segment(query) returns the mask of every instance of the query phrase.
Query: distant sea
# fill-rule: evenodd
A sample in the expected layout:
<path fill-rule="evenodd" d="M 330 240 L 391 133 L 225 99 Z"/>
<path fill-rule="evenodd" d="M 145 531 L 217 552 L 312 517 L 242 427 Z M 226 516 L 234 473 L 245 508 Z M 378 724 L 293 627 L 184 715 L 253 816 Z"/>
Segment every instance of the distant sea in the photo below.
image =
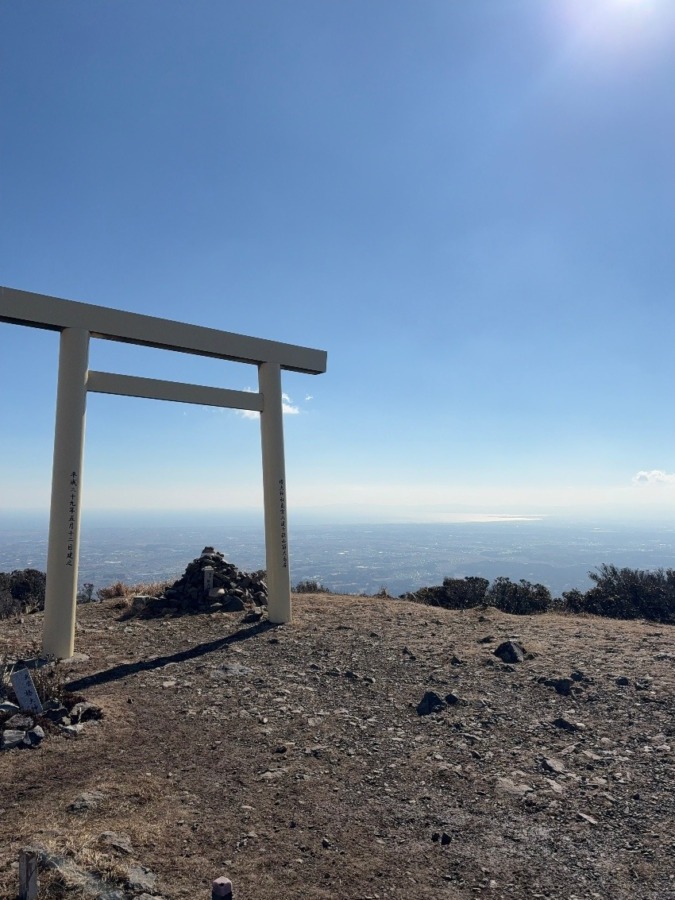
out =
<path fill-rule="evenodd" d="M 603 563 L 645 569 L 675 567 L 675 527 L 613 526 L 506 519 L 502 520 L 432 524 L 299 524 L 290 531 L 291 583 L 314 578 L 335 592 L 372 594 L 384 587 L 393 595 L 440 583 L 444 577 L 482 576 L 491 580 L 499 576 L 544 583 L 556 595 L 575 587 L 585 591 L 591 584 L 587 573 Z M 265 567 L 263 525 L 256 521 L 225 524 L 209 521 L 186 524 L 120 524 L 84 523 L 82 531 L 79 582 L 92 582 L 97 589 L 119 580 L 132 583 L 178 577 L 207 544 L 215 547 L 241 569 L 249 571 Z M 29 567 L 46 570 L 47 524 L 13 522 L 6 517 L 0 520 L 0 572 Z"/>

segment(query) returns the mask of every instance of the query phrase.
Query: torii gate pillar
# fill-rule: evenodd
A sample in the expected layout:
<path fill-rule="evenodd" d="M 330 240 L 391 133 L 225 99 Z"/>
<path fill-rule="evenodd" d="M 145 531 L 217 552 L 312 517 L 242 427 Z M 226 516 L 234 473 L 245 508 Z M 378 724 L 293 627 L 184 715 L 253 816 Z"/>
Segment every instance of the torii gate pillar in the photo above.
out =
<path fill-rule="evenodd" d="M 59 362 L 49 535 L 43 647 L 45 652 L 57 658 L 66 658 L 73 655 L 74 643 L 79 552 L 81 479 L 84 444 L 89 342 L 89 332 L 81 328 L 66 328 L 61 332 Z"/>
<path fill-rule="evenodd" d="M 270 623 L 289 623 L 292 617 L 287 532 L 286 486 L 283 433 L 283 403 L 280 365 L 272 363 L 264 363 L 259 366 L 259 390 L 264 399 L 263 410 L 260 415 L 263 477 L 267 581 L 268 589 L 268 612 Z"/>

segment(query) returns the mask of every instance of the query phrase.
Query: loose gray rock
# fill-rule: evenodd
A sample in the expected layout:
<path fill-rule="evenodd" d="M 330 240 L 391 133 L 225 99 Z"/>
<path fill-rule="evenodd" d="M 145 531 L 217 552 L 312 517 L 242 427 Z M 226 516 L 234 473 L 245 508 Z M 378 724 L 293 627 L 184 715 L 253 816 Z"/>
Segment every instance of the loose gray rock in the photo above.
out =
<path fill-rule="evenodd" d="M 559 760 L 554 758 L 544 757 L 542 760 L 542 766 L 547 771 L 556 774 L 563 774 L 566 770 L 564 764 Z"/>
<path fill-rule="evenodd" d="M 574 685 L 574 681 L 569 678 L 558 678 L 550 679 L 542 678 L 538 681 L 546 686 L 554 688 L 559 695 L 566 696 L 572 694 L 572 688 Z"/>
<path fill-rule="evenodd" d="M 423 696 L 417 707 L 417 712 L 419 716 L 431 714 L 430 713 L 442 711 L 446 705 L 444 701 L 433 691 L 428 691 Z"/>
<path fill-rule="evenodd" d="M 252 674 L 253 669 L 237 662 L 229 662 L 231 663 L 226 663 L 221 667 L 211 671 L 211 677 L 217 678 L 228 677 L 238 677 Z"/>
<path fill-rule="evenodd" d="M 43 712 L 43 715 L 52 722 L 56 724 L 70 724 L 70 719 L 67 708 L 63 705 L 57 704 L 53 708 L 47 709 Z"/>
<path fill-rule="evenodd" d="M 86 811 L 98 807 L 105 796 L 101 791 L 88 791 L 90 792 L 85 792 L 76 798 L 68 807 L 68 811 L 77 812 Z"/>
<path fill-rule="evenodd" d="M 578 722 L 577 724 L 563 717 L 560 717 L 553 720 L 552 724 L 556 727 L 566 731 L 573 732 L 580 730 Z"/>
<path fill-rule="evenodd" d="M 98 838 L 99 843 L 129 855 L 132 853 L 132 847 L 129 835 L 116 833 L 111 831 L 104 831 Z"/>
<path fill-rule="evenodd" d="M 247 623 L 259 621 L 263 617 L 264 611 L 262 607 L 255 607 L 244 617 L 243 621 Z"/>
<path fill-rule="evenodd" d="M 37 725 L 35 727 L 27 731 L 25 736 L 24 743 L 27 743 L 29 746 L 34 747 L 38 746 L 45 738 L 45 733 L 41 726 Z"/>
<path fill-rule="evenodd" d="M 34 724 L 34 719 L 25 714 L 15 714 L 3 724 L 5 728 L 27 731 L 26 730 L 33 728 Z"/>
<path fill-rule="evenodd" d="M 443 846 L 447 846 L 451 841 L 450 835 L 446 832 L 434 832 L 432 835 L 432 842 L 439 842 Z"/>
<path fill-rule="evenodd" d="M 157 877 L 152 871 L 143 866 L 139 865 L 128 868 L 128 883 L 130 888 L 135 891 L 152 891 L 154 887 Z"/>
<path fill-rule="evenodd" d="M 598 824 L 597 820 L 593 817 L 587 814 L 580 812 L 577 813 L 578 818 L 594 826 Z"/>
<path fill-rule="evenodd" d="M 533 788 L 529 785 L 515 782 L 510 777 L 497 777 L 496 784 L 498 790 L 504 793 L 519 797 L 525 796 L 527 794 L 532 792 Z"/>
<path fill-rule="evenodd" d="M 2 750 L 10 750 L 22 746 L 26 735 L 25 730 L 7 729 L 2 732 L 1 747 Z"/>
<path fill-rule="evenodd" d="M 462 705 L 466 705 L 466 701 L 461 699 L 458 695 L 453 692 L 451 692 L 446 695 L 445 700 L 448 706 Z"/>
<path fill-rule="evenodd" d="M 21 708 L 17 705 L 8 701 L 3 701 L 5 702 L 0 703 L 0 713 L 19 713 Z"/>
<path fill-rule="evenodd" d="M 512 664 L 522 662 L 525 657 L 525 652 L 523 647 L 517 642 L 509 640 L 502 643 L 495 649 L 494 654 L 504 662 Z"/>
<path fill-rule="evenodd" d="M 79 651 L 75 651 L 71 656 L 64 659 L 63 662 L 71 665 L 75 665 L 82 662 L 86 662 L 90 659 L 89 655 Z"/>
<path fill-rule="evenodd" d="M 79 736 L 84 729 L 84 725 L 81 723 L 75 723 L 77 724 L 60 725 L 60 732 L 67 737 L 73 738 Z"/>
<path fill-rule="evenodd" d="M 82 722 L 102 718 L 102 710 L 96 704 L 89 702 L 78 702 L 71 708 L 70 715 L 73 723 Z"/>
<path fill-rule="evenodd" d="M 146 608 L 149 602 L 155 598 L 148 595 L 137 595 L 133 597 L 130 611 L 132 615 L 140 615 Z"/>

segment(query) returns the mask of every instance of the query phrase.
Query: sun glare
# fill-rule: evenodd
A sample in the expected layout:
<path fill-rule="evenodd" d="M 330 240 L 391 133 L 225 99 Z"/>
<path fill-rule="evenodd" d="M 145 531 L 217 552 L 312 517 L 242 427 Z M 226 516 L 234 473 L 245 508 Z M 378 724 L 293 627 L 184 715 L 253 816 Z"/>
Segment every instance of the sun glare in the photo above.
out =
<path fill-rule="evenodd" d="M 672 24 L 672 15 L 668 15 L 668 5 L 673 0 L 567 0 L 562 6 L 568 26 L 572 29 L 573 39 L 577 47 L 592 46 L 599 52 L 613 54 L 617 52 L 623 55 L 627 51 L 641 53 L 646 44 L 662 42 L 665 33 Z"/>

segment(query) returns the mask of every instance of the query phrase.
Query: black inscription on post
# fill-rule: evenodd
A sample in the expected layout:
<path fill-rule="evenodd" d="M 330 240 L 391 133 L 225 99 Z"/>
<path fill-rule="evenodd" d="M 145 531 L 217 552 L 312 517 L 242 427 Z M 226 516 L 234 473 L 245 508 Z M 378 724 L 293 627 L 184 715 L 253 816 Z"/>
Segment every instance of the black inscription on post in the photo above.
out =
<path fill-rule="evenodd" d="M 75 524 L 76 519 L 78 484 L 78 477 L 77 472 L 73 471 L 69 477 L 69 484 L 70 490 L 68 512 L 67 539 L 67 543 L 66 566 L 74 567 Z"/>
<path fill-rule="evenodd" d="M 282 563 L 284 568 L 288 568 L 288 553 L 287 534 L 286 511 L 286 505 L 285 484 L 284 479 L 279 479 L 279 492 L 280 514 L 281 539 L 282 557 Z"/>

